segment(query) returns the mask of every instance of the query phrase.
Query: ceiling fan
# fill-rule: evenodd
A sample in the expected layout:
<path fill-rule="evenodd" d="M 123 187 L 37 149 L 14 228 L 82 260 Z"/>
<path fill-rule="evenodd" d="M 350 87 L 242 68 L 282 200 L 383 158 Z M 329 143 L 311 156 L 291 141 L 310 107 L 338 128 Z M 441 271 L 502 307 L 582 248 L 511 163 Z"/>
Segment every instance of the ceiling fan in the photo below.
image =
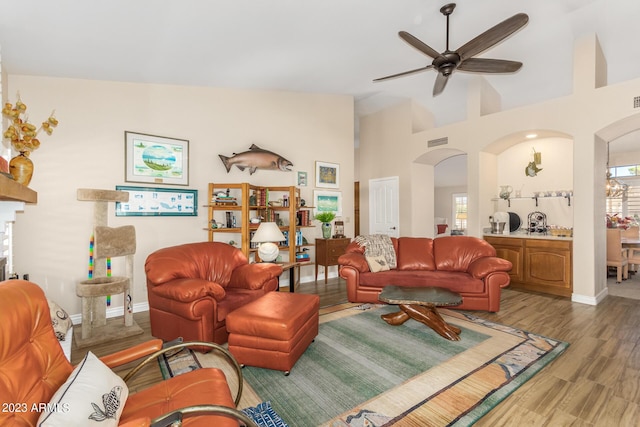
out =
<path fill-rule="evenodd" d="M 399 36 L 406 42 L 434 60 L 430 65 L 416 69 L 375 79 L 374 82 L 395 78 L 420 72 L 430 69 L 435 69 L 438 73 L 433 90 L 433 96 L 439 95 L 444 89 L 451 74 L 457 69 L 462 71 L 478 73 L 508 73 L 517 71 L 522 67 L 522 62 L 494 59 L 474 58 L 474 56 L 488 49 L 523 27 L 528 21 L 528 15 L 519 13 L 501 22 L 473 39 L 454 51 L 449 50 L 449 17 L 454 11 L 456 4 L 452 3 L 443 6 L 440 11 L 446 18 L 446 50 L 440 53 L 406 31 L 399 31 Z"/>

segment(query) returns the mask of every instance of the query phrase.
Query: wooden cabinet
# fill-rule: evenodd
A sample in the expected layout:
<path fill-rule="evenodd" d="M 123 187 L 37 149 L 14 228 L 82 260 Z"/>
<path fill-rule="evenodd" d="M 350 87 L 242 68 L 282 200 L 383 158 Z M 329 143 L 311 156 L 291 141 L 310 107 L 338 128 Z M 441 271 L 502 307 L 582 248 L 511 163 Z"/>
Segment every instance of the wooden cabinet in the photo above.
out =
<path fill-rule="evenodd" d="M 572 249 L 570 241 L 539 240 L 527 240 L 525 243 L 524 260 L 525 266 L 525 275 L 524 282 L 538 290 L 556 295 L 571 296 L 572 290 Z"/>
<path fill-rule="evenodd" d="M 261 217 L 266 221 L 278 222 L 281 230 L 288 238 L 288 242 L 283 242 L 280 247 L 285 262 L 296 262 L 296 253 L 305 247 L 314 245 L 306 243 L 301 234 L 303 229 L 312 227 L 312 206 L 300 207 L 300 189 L 294 186 L 273 187 L 258 186 L 247 183 L 208 183 L 208 204 L 204 207 L 208 208 L 208 241 L 234 242 L 249 259 L 257 260 L 257 250 L 251 243 L 251 235 L 259 228 L 259 223 L 251 223 L 252 218 Z"/>
<path fill-rule="evenodd" d="M 514 265 L 510 274 L 512 287 L 567 297 L 572 294 L 572 241 L 568 240 L 539 239 L 508 237 L 494 237 L 486 236 L 485 240 L 494 246 L 499 257 L 508 260 Z"/>
<path fill-rule="evenodd" d="M 327 283 L 327 271 L 329 266 L 338 265 L 338 257 L 345 253 L 346 248 L 352 239 L 347 238 L 333 238 L 329 239 L 315 239 L 316 251 L 316 259 L 315 278 L 317 282 L 318 270 L 318 266 L 324 266 L 324 282 Z"/>
<path fill-rule="evenodd" d="M 489 242 L 496 250 L 498 257 L 505 259 L 511 262 L 513 266 L 509 274 L 511 278 L 511 282 L 523 282 L 524 278 L 524 239 L 514 238 L 507 238 L 485 237 L 485 240 Z"/>

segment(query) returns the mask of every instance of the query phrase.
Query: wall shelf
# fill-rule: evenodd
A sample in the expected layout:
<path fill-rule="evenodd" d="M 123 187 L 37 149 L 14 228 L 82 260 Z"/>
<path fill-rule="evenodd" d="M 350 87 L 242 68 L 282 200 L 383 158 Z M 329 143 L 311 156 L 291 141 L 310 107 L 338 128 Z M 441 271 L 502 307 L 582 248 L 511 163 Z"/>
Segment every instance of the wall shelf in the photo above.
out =
<path fill-rule="evenodd" d="M 37 192 L 3 175 L 0 175 L 0 201 L 15 201 L 29 203 L 37 203 Z"/>
<path fill-rule="evenodd" d="M 572 195 L 566 195 L 564 196 L 541 196 L 519 197 L 511 197 L 507 199 L 499 198 L 494 198 L 490 200 L 495 201 L 507 201 L 509 207 L 511 207 L 511 200 L 531 200 L 531 199 L 535 200 L 535 206 L 538 207 L 538 199 L 566 198 L 567 200 L 568 206 L 571 206 L 571 201 Z"/>
<path fill-rule="evenodd" d="M 0 230 L 0 235 L 4 232 L 7 222 L 14 222 L 16 219 L 16 213 L 24 211 L 25 204 L 33 204 L 37 203 L 37 192 L 3 175 L 0 175 L 0 203 Z"/>

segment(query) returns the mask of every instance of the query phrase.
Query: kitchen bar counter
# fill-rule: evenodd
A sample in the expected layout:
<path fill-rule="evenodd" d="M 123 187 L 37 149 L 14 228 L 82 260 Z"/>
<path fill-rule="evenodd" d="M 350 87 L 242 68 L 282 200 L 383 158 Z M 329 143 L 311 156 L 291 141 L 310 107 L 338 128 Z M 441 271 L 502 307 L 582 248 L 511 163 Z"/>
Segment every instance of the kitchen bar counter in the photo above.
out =
<path fill-rule="evenodd" d="M 512 263 L 513 267 L 509 274 L 511 278 L 511 286 L 517 289 L 523 289 L 555 295 L 570 297 L 572 293 L 572 238 L 546 235 L 520 233 L 516 232 L 508 235 L 485 234 L 484 239 L 492 245 L 496 250 L 498 257 L 508 260 Z"/>
<path fill-rule="evenodd" d="M 486 233 L 482 236 L 486 237 L 507 238 L 535 239 L 552 240 L 559 240 L 572 241 L 572 237 L 564 236 L 553 236 L 549 234 L 534 233 L 530 234 L 525 231 L 517 231 L 509 234 L 496 234 Z"/>

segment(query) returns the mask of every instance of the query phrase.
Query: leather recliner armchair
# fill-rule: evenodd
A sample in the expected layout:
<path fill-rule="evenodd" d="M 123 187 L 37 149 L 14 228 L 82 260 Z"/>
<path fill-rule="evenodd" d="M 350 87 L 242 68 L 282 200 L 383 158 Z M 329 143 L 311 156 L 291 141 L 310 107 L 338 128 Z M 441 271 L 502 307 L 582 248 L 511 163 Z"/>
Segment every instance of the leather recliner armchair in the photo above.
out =
<path fill-rule="evenodd" d="M 78 413 L 89 423 L 86 417 L 92 410 L 88 404 L 73 401 L 73 397 L 91 392 L 92 384 L 103 384 L 104 378 L 91 376 L 91 381 L 75 378 L 62 395 L 55 392 L 69 384 L 68 379 L 74 368 L 66 358 L 53 330 L 48 303 L 41 288 L 33 283 L 21 280 L 0 281 L 0 400 L 4 406 L 0 412 L 0 425 L 25 426 L 35 426 L 41 416 L 50 412 L 60 415 L 54 425 L 77 425 Z M 158 383 L 138 392 L 129 392 L 119 420 L 119 426 L 136 427 L 177 425 L 170 422 L 176 417 L 199 415 L 188 419 L 188 426 L 237 426 L 240 419 L 244 425 L 256 427 L 254 422 L 244 414 L 235 409 L 241 398 L 243 377 L 240 367 L 229 351 L 217 344 L 198 342 L 198 346 L 207 346 L 222 353 L 234 368 L 237 376 L 238 386 L 234 402 L 225 374 L 218 368 L 204 368 L 182 374 Z M 101 362 L 109 368 L 117 367 L 145 357 L 144 361 L 122 379 L 126 382 L 146 364 L 157 364 L 157 356 L 180 347 L 190 346 L 195 343 L 184 343 L 162 349 L 162 340 L 155 339 L 101 358 Z M 96 397 L 93 409 L 102 404 L 108 418 L 116 418 L 106 410 L 108 402 L 104 394 L 101 401 Z M 69 391 L 74 386 L 79 387 L 80 391 Z M 66 403 L 57 406 L 62 400 Z"/>
<path fill-rule="evenodd" d="M 145 265 L 151 328 L 153 336 L 168 341 L 181 337 L 186 341 L 204 341 L 222 344 L 227 342 L 226 317 L 232 311 L 278 288 L 278 280 L 282 270 L 280 265 L 269 263 L 257 263 L 249 264 L 247 257 L 238 249 L 225 243 L 217 242 L 197 242 L 159 249 L 148 256 Z"/>

